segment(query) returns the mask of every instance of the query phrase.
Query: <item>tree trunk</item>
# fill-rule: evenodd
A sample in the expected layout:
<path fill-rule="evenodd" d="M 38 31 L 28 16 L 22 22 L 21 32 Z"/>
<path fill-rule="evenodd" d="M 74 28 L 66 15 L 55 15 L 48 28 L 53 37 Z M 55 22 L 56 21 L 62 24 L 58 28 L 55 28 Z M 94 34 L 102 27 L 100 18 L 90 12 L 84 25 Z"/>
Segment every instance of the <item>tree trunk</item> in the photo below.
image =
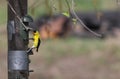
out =
<path fill-rule="evenodd" d="M 10 50 L 11 51 L 22 50 L 20 51 L 24 50 L 23 51 L 27 50 L 28 46 L 28 41 L 24 41 L 20 35 L 20 27 L 21 23 L 20 22 L 13 11 L 12 10 L 10 6 L 8 4 L 8 23 L 7 27 L 8 35 L 8 54 Z M 26 15 L 27 13 L 27 0 L 8 0 L 8 1 L 16 12 L 19 17 L 22 17 Z M 20 72 L 16 71 L 10 71 L 8 68 L 8 79 L 23 79 L 22 77 L 20 78 L 19 76 L 21 75 Z M 11 24 L 15 25 L 13 26 L 15 27 L 11 27 L 10 23 Z M 27 79 L 27 77 L 23 78 L 26 79 Z M 9 67 L 9 64 L 8 65 Z"/>

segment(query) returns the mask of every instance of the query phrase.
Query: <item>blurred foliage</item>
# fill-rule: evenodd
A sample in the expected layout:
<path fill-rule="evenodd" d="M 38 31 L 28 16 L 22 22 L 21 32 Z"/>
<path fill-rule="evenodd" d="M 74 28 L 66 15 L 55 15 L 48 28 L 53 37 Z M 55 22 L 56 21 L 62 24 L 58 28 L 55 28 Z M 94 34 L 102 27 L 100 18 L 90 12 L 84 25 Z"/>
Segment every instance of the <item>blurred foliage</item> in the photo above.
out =
<path fill-rule="evenodd" d="M 61 12 L 68 11 L 68 7 L 65 1 L 66 0 L 28 0 L 29 8 L 29 14 L 30 14 L 35 18 L 42 14 L 48 13 L 47 14 L 57 13 Z M 117 7 L 116 0 L 74 0 L 75 2 L 75 10 L 78 11 L 82 11 L 91 10 L 95 11 L 98 10 L 96 11 L 105 10 L 103 9 L 107 10 L 112 9 L 116 9 Z M 5 1 L 4 0 L 0 0 L 0 24 L 2 24 L 6 22 L 7 16 L 7 9 L 6 5 L 7 6 Z"/>
<path fill-rule="evenodd" d="M 6 22 L 7 16 L 7 7 L 5 6 L 8 6 L 4 4 L 7 4 L 5 2 L 1 0 L 0 3 L 0 24 L 2 24 Z"/>

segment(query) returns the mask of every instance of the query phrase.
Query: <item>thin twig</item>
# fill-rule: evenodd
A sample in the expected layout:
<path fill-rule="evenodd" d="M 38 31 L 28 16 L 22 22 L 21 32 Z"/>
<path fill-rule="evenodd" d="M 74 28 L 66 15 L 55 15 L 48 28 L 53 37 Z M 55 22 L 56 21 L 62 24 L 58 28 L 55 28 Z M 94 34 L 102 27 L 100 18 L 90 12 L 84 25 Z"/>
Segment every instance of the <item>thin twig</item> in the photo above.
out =
<path fill-rule="evenodd" d="M 83 22 L 78 16 L 74 10 L 74 2 L 75 1 L 71 0 L 72 2 L 71 1 L 72 5 L 72 9 L 71 7 L 72 11 L 72 12 L 75 17 L 84 28 L 85 28 L 90 32 L 99 37 L 102 37 L 102 35 L 97 33 L 93 31 L 84 24 Z"/>
<path fill-rule="evenodd" d="M 17 14 L 17 13 L 9 2 L 10 1 L 6 0 L 7 2 L 7 3 L 17 18 L 26 30 L 30 30 L 28 29 L 32 30 L 32 28 L 28 27 L 24 24 L 22 20 Z"/>

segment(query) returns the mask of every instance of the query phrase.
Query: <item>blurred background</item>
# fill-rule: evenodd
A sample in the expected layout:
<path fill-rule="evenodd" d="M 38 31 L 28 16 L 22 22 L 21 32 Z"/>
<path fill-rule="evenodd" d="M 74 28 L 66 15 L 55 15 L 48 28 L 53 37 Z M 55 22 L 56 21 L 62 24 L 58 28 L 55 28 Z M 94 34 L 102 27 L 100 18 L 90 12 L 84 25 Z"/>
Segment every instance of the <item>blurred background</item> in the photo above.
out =
<path fill-rule="evenodd" d="M 28 14 L 29 14 L 34 18 L 36 25 L 40 27 L 39 30 L 41 34 L 42 42 L 38 53 L 35 52 L 33 56 L 30 57 L 31 59 L 30 69 L 32 69 L 35 71 L 30 75 L 30 79 L 84 79 L 120 79 L 120 41 L 119 43 L 120 37 L 120 1 L 118 0 L 74 0 L 74 8 L 78 16 L 85 24 L 89 28 L 97 33 L 101 34 L 104 36 L 101 38 L 97 37 L 93 34 L 88 31 L 77 21 L 75 25 L 72 23 L 65 20 L 69 20 L 71 18 L 64 18 L 58 17 L 61 13 L 65 12 L 69 12 L 69 8 L 65 0 L 28 0 L 29 7 L 28 10 Z M 7 32 L 6 28 L 7 24 L 7 4 L 4 0 L 0 0 L 0 78 L 3 79 L 7 79 Z M 47 26 L 48 21 L 49 23 L 50 21 L 51 27 Z M 67 22 L 67 26 L 63 25 Z M 71 4 L 70 0 L 68 0 L 70 4 Z M 53 18 L 56 17 L 57 15 L 57 19 Z M 73 18 L 75 18 L 74 15 Z"/>

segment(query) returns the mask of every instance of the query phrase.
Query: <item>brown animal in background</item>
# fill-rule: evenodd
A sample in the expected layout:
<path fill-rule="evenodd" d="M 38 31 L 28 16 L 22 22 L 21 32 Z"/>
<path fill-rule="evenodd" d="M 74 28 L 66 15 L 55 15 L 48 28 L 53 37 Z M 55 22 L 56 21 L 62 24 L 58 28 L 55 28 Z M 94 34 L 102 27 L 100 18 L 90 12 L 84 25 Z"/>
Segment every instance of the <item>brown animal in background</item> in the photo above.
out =
<path fill-rule="evenodd" d="M 72 25 L 71 27 L 71 23 L 70 18 L 67 17 L 63 15 L 59 14 L 60 15 L 47 16 L 43 16 L 36 20 L 37 27 L 38 25 L 39 27 L 38 28 L 41 35 L 42 40 L 43 39 L 51 38 L 64 37 L 67 33 L 68 35 L 69 30 L 70 32 Z"/>

